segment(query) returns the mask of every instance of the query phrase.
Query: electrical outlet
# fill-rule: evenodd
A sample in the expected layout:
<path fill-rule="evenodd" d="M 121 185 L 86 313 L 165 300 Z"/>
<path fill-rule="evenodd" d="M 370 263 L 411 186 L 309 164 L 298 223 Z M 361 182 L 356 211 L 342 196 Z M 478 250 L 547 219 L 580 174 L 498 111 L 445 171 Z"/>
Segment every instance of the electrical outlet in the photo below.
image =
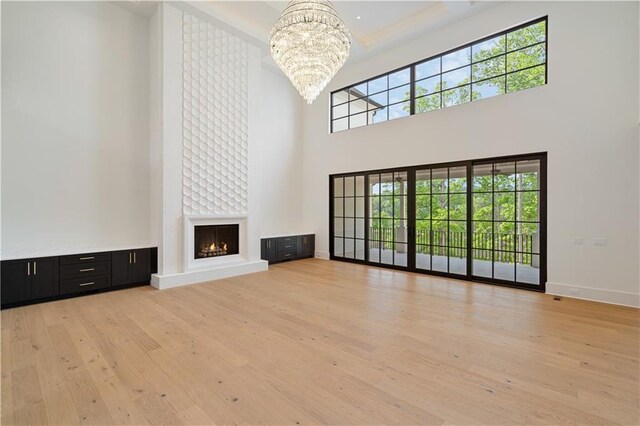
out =
<path fill-rule="evenodd" d="M 574 237 L 573 242 L 574 245 L 583 245 L 583 237 Z"/>
<path fill-rule="evenodd" d="M 594 238 L 593 241 L 594 246 L 607 246 L 608 243 L 607 238 Z"/>

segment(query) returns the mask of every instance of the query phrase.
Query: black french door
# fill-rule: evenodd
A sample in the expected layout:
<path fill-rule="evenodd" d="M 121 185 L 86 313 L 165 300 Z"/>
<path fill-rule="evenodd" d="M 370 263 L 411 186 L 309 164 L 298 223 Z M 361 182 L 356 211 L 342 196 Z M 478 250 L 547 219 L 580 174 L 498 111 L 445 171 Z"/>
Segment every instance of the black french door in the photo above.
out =
<path fill-rule="evenodd" d="M 546 277 L 546 153 L 534 154 L 332 175 L 330 179 L 330 259 L 363 263 L 385 267 L 544 291 Z"/>

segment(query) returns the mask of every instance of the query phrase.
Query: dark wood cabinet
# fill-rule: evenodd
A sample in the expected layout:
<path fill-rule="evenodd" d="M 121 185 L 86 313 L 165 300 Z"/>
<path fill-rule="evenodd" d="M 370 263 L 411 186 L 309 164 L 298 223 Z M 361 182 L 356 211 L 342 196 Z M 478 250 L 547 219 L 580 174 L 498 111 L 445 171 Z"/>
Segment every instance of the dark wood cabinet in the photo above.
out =
<path fill-rule="evenodd" d="M 59 292 L 58 271 L 58 258 L 36 258 L 29 259 L 6 261 L 2 262 L 1 273 L 0 277 L 1 281 L 1 306 L 33 300 L 37 300 L 44 299 L 56 296 Z"/>
<path fill-rule="evenodd" d="M 151 276 L 151 249 L 138 249 L 132 250 L 112 252 L 112 287 L 115 287 L 140 283 L 149 283 Z"/>
<path fill-rule="evenodd" d="M 306 235 L 297 235 L 267 238 L 261 239 L 261 258 L 271 263 L 275 263 L 309 257 L 313 257 L 315 249 L 314 242 L 316 237 L 312 234 Z"/>
<path fill-rule="evenodd" d="M 52 257 L 1 261 L 0 267 L 1 304 L 3 308 L 80 295 L 91 292 L 102 291 L 129 286 L 148 284 L 152 273 L 157 273 L 157 247 L 122 251 L 91 253 Z"/>
<path fill-rule="evenodd" d="M 261 259 L 266 260 L 270 263 L 276 262 L 278 253 L 277 248 L 277 238 L 267 238 L 261 240 Z"/>

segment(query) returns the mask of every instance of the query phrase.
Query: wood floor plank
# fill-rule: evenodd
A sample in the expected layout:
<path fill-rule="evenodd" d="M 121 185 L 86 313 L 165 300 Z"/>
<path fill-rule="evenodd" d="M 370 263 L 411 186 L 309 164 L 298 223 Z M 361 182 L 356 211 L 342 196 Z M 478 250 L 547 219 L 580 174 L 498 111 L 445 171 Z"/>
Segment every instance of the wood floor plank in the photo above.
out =
<path fill-rule="evenodd" d="M 471 424 L 640 424 L 640 315 L 637 309 L 563 298 L 560 302 L 544 294 L 345 263 L 309 259 L 272 266 L 269 271 L 164 291 L 143 287 L 1 311 L 1 424 L 432 424 L 436 425 Z"/>

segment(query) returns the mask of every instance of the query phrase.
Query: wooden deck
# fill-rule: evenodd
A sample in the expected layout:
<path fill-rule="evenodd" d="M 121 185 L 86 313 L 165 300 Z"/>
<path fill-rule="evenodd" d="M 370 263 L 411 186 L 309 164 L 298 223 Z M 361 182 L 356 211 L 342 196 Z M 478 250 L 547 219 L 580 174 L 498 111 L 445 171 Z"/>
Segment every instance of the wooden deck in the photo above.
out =
<path fill-rule="evenodd" d="M 273 266 L 266 272 L 164 291 L 144 287 L 2 311 L 1 424 L 238 424 L 576 424 L 639 424 L 639 310 L 571 299 L 556 300 L 544 294 L 343 263 L 311 259 Z"/>

